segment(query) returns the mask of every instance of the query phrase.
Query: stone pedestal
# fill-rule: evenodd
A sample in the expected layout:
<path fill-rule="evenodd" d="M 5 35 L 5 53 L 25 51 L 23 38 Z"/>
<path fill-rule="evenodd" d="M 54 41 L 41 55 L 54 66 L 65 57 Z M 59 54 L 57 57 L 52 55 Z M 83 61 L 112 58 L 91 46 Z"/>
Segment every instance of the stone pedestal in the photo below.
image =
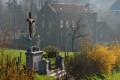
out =
<path fill-rule="evenodd" d="M 33 70 L 38 71 L 39 67 L 39 63 L 41 60 L 43 53 L 42 51 L 30 52 L 32 51 L 27 51 L 26 56 L 26 67 L 28 68 L 35 69 Z"/>
<path fill-rule="evenodd" d="M 38 70 L 39 74 L 45 75 L 48 75 L 49 73 L 49 61 L 47 60 L 41 60 L 39 64 L 39 72 Z"/>

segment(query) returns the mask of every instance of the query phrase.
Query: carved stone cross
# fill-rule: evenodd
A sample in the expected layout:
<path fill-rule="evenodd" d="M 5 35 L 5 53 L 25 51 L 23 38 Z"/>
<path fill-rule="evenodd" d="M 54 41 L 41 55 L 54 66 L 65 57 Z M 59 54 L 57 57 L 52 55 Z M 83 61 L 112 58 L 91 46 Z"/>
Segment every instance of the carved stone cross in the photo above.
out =
<path fill-rule="evenodd" d="M 32 36 L 32 25 L 35 21 L 36 20 L 32 19 L 31 12 L 29 12 L 29 18 L 27 20 L 29 23 L 29 34 L 31 38 Z"/>

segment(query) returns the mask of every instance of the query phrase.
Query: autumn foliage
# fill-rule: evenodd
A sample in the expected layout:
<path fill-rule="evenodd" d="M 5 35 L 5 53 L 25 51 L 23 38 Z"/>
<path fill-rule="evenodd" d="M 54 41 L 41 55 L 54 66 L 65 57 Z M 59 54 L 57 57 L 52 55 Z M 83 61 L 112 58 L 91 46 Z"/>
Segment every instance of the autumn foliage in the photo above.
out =
<path fill-rule="evenodd" d="M 93 49 L 92 49 L 88 55 L 91 60 L 91 61 L 96 72 L 103 74 L 109 74 L 116 63 L 117 57 L 115 54 L 114 50 L 112 50 L 106 45 L 95 45 Z"/>
<path fill-rule="evenodd" d="M 7 49 L 9 44 L 8 45 L 9 41 L 9 33 L 10 35 L 9 31 L 10 33 L 9 29 L 4 28 L 0 30 L 0 31 L 2 35 L 1 37 L 0 35 L 0 80 L 33 80 L 33 76 L 34 72 L 31 68 L 31 70 L 27 70 L 24 64 L 24 68 L 22 64 L 20 64 L 20 60 L 17 59 L 17 57 L 13 58 L 9 56 L 8 56 L 5 54 L 4 53 L 6 49 Z"/>
<path fill-rule="evenodd" d="M 0 80 L 33 80 L 33 75 L 34 73 L 32 69 L 30 70 L 28 70 L 24 67 L 23 69 L 22 65 L 19 64 L 16 58 L 12 58 L 7 56 L 8 57 L 4 57 L 4 61 L 3 59 L 0 59 Z"/>
<path fill-rule="evenodd" d="M 104 45 L 106 44 L 102 45 L 98 45 L 90 46 L 85 44 L 85 46 L 83 48 L 85 49 L 81 49 L 81 52 L 79 52 L 74 56 L 69 58 L 67 62 L 66 63 L 66 69 L 68 74 L 73 76 L 74 78 L 78 79 L 87 78 L 88 80 L 88 77 L 94 75 L 94 74 L 99 75 L 105 74 L 106 75 L 110 74 L 113 70 L 118 69 L 116 70 L 120 70 L 120 45 L 118 44 Z M 85 48 L 86 45 L 87 48 Z"/>

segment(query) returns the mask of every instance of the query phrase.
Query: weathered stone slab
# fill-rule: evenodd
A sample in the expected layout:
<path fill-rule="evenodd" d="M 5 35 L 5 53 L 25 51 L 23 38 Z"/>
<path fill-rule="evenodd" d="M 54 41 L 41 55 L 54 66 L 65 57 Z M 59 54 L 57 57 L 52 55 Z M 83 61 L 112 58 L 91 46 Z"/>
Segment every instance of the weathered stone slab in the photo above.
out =
<path fill-rule="evenodd" d="M 43 53 L 43 51 L 38 51 L 34 52 L 28 51 L 26 53 L 26 66 L 27 68 L 31 68 L 35 70 L 36 71 L 38 71 L 39 67 L 39 62 L 41 61 Z"/>
<path fill-rule="evenodd" d="M 39 64 L 39 72 L 38 70 L 39 74 L 40 74 L 44 75 L 42 74 L 47 75 L 49 74 L 49 61 L 47 60 L 41 60 Z"/>

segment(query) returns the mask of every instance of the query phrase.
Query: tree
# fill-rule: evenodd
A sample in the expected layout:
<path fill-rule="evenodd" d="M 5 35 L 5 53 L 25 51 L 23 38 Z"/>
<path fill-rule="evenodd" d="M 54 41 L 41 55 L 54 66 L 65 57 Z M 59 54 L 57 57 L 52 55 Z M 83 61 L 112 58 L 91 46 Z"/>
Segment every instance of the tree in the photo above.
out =
<path fill-rule="evenodd" d="M 3 2 L 4 1 L 0 0 L 0 25 L 3 26 L 3 20 L 4 16 L 3 18 L 3 14 L 4 8 L 3 10 L 4 6 L 3 8 Z"/>
<path fill-rule="evenodd" d="M 89 37 L 91 34 L 90 35 L 91 30 L 89 24 L 90 24 L 88 18 L 88 16 L 86 14 L 82 13 L 81 12 L 82 16 L 81 14 L 79 20 L 76 21 L 76 26 L 73 28 L 71 30 L 69 34 L 69 35 L 71 38 L 71 43 L 72 53 L 74 50 L 74 44 L 76 39 L 84 38 L 85 39 L 88 41 L 89 41 Z"/>
<path fill-rule="evenodd" d="M 74 43 L 75 39 L 82 37 L 85 37 L 87 35 L 77 34 L 79 31 L 79 29 L 82 27 L 78 24 L 80 23 L 78 21 L 77 24 L 76 29 L 75 27 L 72 31 L 72 34 L 70 35 L 71 37 L 71 41 L 72 53 L 74 50 Z"/>

